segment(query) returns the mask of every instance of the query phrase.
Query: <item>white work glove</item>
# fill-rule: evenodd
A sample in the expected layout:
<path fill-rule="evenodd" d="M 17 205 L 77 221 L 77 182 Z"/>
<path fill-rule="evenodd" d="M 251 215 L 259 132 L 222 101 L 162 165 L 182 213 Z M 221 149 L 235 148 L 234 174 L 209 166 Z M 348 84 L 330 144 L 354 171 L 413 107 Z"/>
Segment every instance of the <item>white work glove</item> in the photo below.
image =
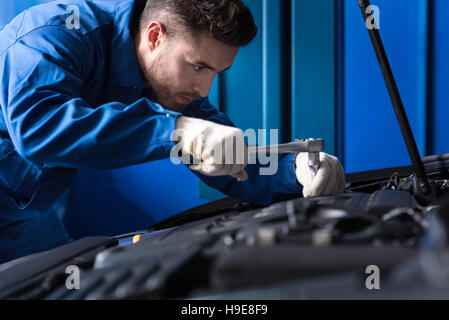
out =
<path fill-rule="evenodd" d="M 308 161 L 308 153 L 301 153 L 296 156 L 296 174 L 298 182 L 303 186 L 303 195 L 305 198 L 309 197 L 331 195 L 343 193 L 345 184 L 345 176 L 344 171 L 338 159 L 335 157 L 325 153 L 320 153 L 320 165 L 315 178 L 312 178 Z"/>
<path fill-rule="evenodd" d="M 195 170 L 205 175 L 212 176 L 224 176 L 229 175 L 234 177 L 241 181 L 247 180 L 248 176 L 244 169 L 248 163 L 248 151 L 244 139 L 242 130 L 234 127 L 220 125 L 213 122 L 195 118 L 183 116 L 177 118 L 176 123 L 176 132 L 180 139 L 182 153 L 191 155 L 201 163 L 189 165 L 191 170 Z"/>

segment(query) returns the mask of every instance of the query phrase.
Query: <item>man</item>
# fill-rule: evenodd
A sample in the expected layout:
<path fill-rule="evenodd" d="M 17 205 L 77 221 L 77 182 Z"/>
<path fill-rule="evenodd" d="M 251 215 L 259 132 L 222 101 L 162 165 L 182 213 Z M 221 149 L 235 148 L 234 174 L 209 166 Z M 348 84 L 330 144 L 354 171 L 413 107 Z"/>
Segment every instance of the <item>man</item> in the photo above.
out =
<path fill-rule="evenodd" d="M 182 151 L 200 161 L 189 167 L 207 184 L 229 195 L 248 201 L 266 205 L 275 201 L 297 197 L 302 191 L 305 197 L 343 192 L 344 175 L 339 160 L 329 155 L 321 153 L 321 166 L 315 179 L 311 179 L 305 154 L 279 156 L 279 170 L 272 176 L 259 175 L 260 164 L 247 165 L 247 156 L 242 162 L 219 163 L 212 152 L 231 137 L 242 138 L 242 132 L 234 126 L 228 117 L 211 106 L 207 97 L 215 75 L 231 67 L 240 47 L 250 43 L 257 33 L 251 13 L 239 0 L 149 0 L 107 1 L 61 0 L 29 9 L 17 17 L 0 32 L 0 104 L 3 112 L 0 120 L 0 260 L 4 261 L 56 247 L 69 241 L 54 208 L 54 203 L 63 193 L 79 169 L 113 169 L 169 157 L 175 143 L 172 139 L 173 131 L 179 131 Z M 246 146 L 231 150 L 241 155 L 246 153 Z"/>

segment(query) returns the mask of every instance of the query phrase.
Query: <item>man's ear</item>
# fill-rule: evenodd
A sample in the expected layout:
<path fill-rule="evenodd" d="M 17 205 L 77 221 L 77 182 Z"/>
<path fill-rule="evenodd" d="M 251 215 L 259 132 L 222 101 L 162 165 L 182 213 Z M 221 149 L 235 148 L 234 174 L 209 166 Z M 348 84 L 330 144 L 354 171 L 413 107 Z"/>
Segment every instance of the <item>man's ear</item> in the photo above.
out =
<path fill-rule="evenodd" d="M 165 41 L 166 37 L 166 34 L 165 29 L 162 23 L 158 21 L 152 21 L 148 26 L 146 34 L 147 36 L 148 46 L 150 50 L 151 51 L 152 51 Z"/>

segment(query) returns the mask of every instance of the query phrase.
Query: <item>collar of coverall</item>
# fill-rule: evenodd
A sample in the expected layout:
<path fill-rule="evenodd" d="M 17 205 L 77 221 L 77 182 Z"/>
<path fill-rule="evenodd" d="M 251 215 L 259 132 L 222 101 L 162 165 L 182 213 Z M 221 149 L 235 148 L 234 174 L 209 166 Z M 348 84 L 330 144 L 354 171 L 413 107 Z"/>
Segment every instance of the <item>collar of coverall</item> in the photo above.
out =
<path fill-rule="evenodd" d="M 145 5 L 145 0 L 129 0 L 127 1 L 119 2 L 116 8 L 114 19 L 114 34 L 111 46 L 111 61 L 110 80 L 113 85 L 119 87 L 133 87 L 143 89 L 144 87 L 144 79 L 138 62 L 131 32 L 132 24 L 141 12 L 142 12 Z"/>

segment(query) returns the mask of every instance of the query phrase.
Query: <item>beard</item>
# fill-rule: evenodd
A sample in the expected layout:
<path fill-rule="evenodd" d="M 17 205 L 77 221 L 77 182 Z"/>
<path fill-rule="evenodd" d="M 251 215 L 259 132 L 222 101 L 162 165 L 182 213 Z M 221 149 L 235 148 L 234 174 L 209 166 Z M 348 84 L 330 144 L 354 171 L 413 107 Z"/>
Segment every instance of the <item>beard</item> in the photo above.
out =
<path fill-rule="evenodd" d="M 153 91 L 157 98 L 156 102 L 163 106 L 166 109 L 171 110 L 177 112 L 181 112 L 184 108 L 186 104 L 179 103 L 176 98 L 183 94 L 177 94 L 171 90 L 168 84 L 171 82 L 167 74 L 164 70 L 164 63 L 162 60 L 163 54 L 161 54 L 153 64 L 146 69 L 146 75 L 145 75 L 149 85 Z"/>

